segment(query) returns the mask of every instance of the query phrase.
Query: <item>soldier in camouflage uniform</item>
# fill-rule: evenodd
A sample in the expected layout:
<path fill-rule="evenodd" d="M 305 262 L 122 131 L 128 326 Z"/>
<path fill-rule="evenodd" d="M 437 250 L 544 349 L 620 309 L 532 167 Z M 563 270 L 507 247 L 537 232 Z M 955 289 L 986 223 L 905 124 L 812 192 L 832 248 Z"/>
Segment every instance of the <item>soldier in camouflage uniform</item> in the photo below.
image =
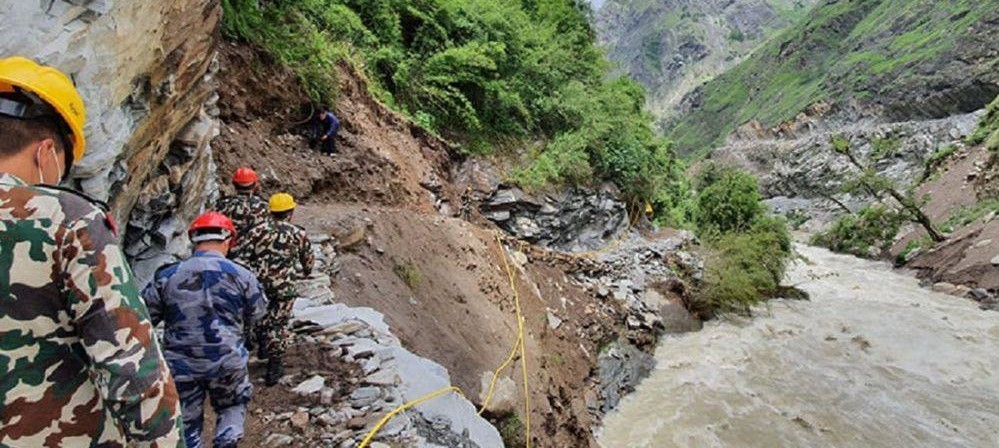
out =
<path fill-rule="evenodd" d="M 264 199 L 257 195 L 259 188 L 259 178 L 256 172 L 247 167 L 241 167 L 234 172 L 232 183 L 236 193 L 219 199 L 216 205 L 215 210 L 229 217 L 234 224 L 239 235 L 245 235 L 252 227 L 269 220 L 268 205 Z"/>
<path fill-rule="evenodd" d="M 44 184 L 59 184 L 73 162 L 85 154 L 83 131 L 85 112 L 81 99 L 69 79 L 59 71 L 16 56 L 0 60 L 0 280 L 0 447 L 123 447 L 131 443 L 144 447 L 184 447 L 177 391 L 156 340 L 150 320 L 118 243 L 115 228 L 109 217 L 91 201 L 72 192 Z"/>
<path fill-rule="evenodd" d="M 257 194 L 260 188 L 258 173 L 248 167 L 239 167 L 233 174 L 231 182 L 235 190 L 235 194 L 222 197 L 216 203 L 215 210 L 229 217 L 235 226 L 238 235 L 244 235 L 253 227 L 270 219 L 267 202 Z M 252 323 L 246 323 L 244 328 L 245 334 L 245 343 L 251 351 L 256 343 L 254 336 L 255 332 Z M 232 249 L 236 249 L 242 239 L 237 239 Z"/>
<path fill-rule="evenodd" d="M 269 301 L 267 314 L 258 326 L 257 334 L 261 350 L 260 358 L 268 358 L 267 373 L 264 381 L 269 386 L 277 383 L 283 373 L 283 355 L 290 341 L 290 334 L 287 328 L 297 291 L 294 283 L 297 278 L 296 264 L 300 262 L 302 276 L 310 276 L 314 263 L 314 254 L 305 230 L 289 222 L 296 205 L 291 195 L 280 193 L 270 197 L 269 205 L 273 219 L 251 229 L 243 238 L 243 243 L 232 257 L 245 264 L 253 270 L 264 285 Z"/>
<path fill-rule="evenodd" d="M 181 400 L 187 444 L 189 448 L 203 447 L 201 438 L 205 397 L 209 397 L 216 416 L 215 436 L 213 442 L 214 448 L 234 448 L 242 440 L 247 405 L 251 399 L 252 387 L 247 368 L 249 354 L 242 340 L 243 326 L 261 318 L 266 310 L 266 301 L 260 283 L 250 271 L 225 257 L 229 250 L 229 242 L 236 236 L 232 221 L 215 211 L 203 215 L 192 223 L 189 234 L 196 246 L 192 256 L 186 260 L 159 268 L 152 282 L 142 291 L 154 325 L 163 320 L 165 356 L 174 377 Z"/>

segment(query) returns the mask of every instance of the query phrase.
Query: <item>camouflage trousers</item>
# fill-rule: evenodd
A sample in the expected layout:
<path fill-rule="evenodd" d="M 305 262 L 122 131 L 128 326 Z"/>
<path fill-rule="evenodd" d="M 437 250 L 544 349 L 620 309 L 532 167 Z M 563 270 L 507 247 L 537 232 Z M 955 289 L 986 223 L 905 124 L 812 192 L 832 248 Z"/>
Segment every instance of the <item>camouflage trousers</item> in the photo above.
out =
<path fill-rule="evenodd" d="M 243 438 L 247 407 L 252 395 L 252 385 L 245 365 L 241 368 L 223 368 L 210 375 L 179 375 L 174 377 L 181 403 L 187 448 L 201 448 L 205 446 L 201 438 L 204 416 L 204 404 L 206 397 L 210 399 L 212 407 L 216 415 L 216 426 L 212 446 L 216 448 L 233 447 Z"/>
<path fill-rule="evenodd" d="M 266 292 L 269 299 L 267 313 L 255 327 L 257 339 L 262 353 L 266 354 L 268 358 L 281 359 L 291 341 L 291 333 L 287 327 L 292 316 L 292 308 L 297 294 L 293 288 Z"/>

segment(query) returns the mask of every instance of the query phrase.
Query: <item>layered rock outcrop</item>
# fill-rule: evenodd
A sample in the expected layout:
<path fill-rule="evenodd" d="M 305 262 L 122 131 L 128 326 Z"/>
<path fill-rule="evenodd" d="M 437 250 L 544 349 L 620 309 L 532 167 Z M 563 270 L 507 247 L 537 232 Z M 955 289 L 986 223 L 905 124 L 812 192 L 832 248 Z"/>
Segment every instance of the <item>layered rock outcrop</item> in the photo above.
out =
<path fill-rule="evenodd" d="M 218 0 L 179 0 L 168 2 L 132 2 L 109 0 L 67 0 L 21 1 L 5 0 L 0 3 L 0 36 L 0 55 L 24 55 L 67 72 L 77 84 L 88 110 L 88 154 L 74 166 L 72 181 L 86 193 L 110 203 L 117 222 L 122 223 L 124 243 L 141 282 L 171 252 L 179 254 L 187 251 L 183 225 L 201 210 L 205 199 L 215 192 L 210 142 L 217 132 L 215 82 L 212 77 L 221 8 Z"/>
<path fill-rule="evenodd" d="M 627 209 L 615 187 L 608 184 L 597 190 L 585 188 L 575 188 L 549 195 L 531 195 L 515 187 L 501 186 L 479 205 L 480 210 L 486 218 L 520 239 L 547 247 L 576 252 L 595 249 L 620 236 L 628 229 L 629 221 Z"/>
<path fill-rule="evenodd" d="M 961 148 L 965 137 L 975 128 L 982 111 L 938 120 L 904 122 L 884 124 L 864 123 L 834 128 L 825 123 L 811 131 L 801 129 L 783 134 L 773 129 L 757 135 L 762 138 L 754 139 L 747 135 L 732 137 L 727 145 L 717 150 L 713 158 L 748 169 L 759 176 L 763 192 L 778 213 L 800 213 L 817 219 L 808 227 L 815 230 L 847 210 L 855 211 L 879 199 L 867 195 L 844 192 L 844 186 L 856 180 L 862 174 L 851 165 L 846 157 L 837 153 L 834 147 L 834 139 L 850 146 L 855 154 L 878 174 L 904 189 L 914 186 L 932 174 L 931 158 L 953 148 Z"/>

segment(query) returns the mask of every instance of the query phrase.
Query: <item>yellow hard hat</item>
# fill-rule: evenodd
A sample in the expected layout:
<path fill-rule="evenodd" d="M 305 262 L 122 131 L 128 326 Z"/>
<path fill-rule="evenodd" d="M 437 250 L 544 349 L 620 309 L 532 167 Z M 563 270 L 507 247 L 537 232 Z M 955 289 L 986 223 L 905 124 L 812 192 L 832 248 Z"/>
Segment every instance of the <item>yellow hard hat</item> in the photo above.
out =
<path fill-rule="evenodd" d="M 646 203 L 645 212 L 646 214 L 650 214 L 654 213 L 654 211 L 653 207 L 650 202 L 649 204 L 648 202 Z"/>
<path fill-rule="evenodd" d="M 295 209 L 296 205 L 294 198 L 290 195 L 286 193 L 278 193 L 271 196 L 269 200 L 269 207 L 271 212 L 279 213 Z"/>
<path fill-rule="evenodd" d="M 74 161 L 79 161 L 85 153 L 85 143 L 84 128 L 86 117 L 86 111 L 81 97 L 70 78 L 60 71 L 54 68 L 40 65 L 33 61 L 22 57 L 17 56 L 0 59 L 0 93 L 6 93 L 13 92 L 15 87 L 25 90 L 35 95 L 52 106 L 69 127 Z"/>

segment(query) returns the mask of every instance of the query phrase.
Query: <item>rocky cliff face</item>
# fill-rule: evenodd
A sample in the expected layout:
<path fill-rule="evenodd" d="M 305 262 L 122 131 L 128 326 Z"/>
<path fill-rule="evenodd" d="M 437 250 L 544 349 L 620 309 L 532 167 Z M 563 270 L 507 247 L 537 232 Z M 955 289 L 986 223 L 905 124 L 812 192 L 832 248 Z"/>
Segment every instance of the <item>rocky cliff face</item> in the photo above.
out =
<path fill-rule="evenodd" d="M 216 190 L 210 144 L 217 131 L 213 73 L 220 7 L 218 0 L 179 0 L 168 2 L 132 2 L 108 0 L 64 0 L 24 1 L 0 0 L 0 36 L 0 54 L 22 54 L 63 70 L 74 79 L 88 108 L 88 154 L 74 167 L 73 180 L 83 191 L 111 203 L 115 217 L 124 229 L 123 241 L 141 282 L 172 253 L 184 253 L 187 249 L 183 226 L 201 210 L 204 200 Z"/>
<path fill-rule="evenodd" d="M 936 120 L 899 122 L 881 124 L 860 122 L 853 125 L 833 126 L 825 122 L 787 124 L 788 128 L 796 131 L 752 131 L 752 127 L 744 128 L 713 154 L 714 159 L 750 170 L 759 177 L 762 190 L 776 212 L 811 218 L 805 230 L 818 230 L 848 210 L 856 211 L 879 198 L 844 192 L 844 186 L 862 174 L 834 149 L 834 139 L 840 139 L 850 145 L 857 157 L 883 177 L 904 189 L 914 187 L 934 173 L 933 157 L 965 148 L 964 139 L 973 131 L 983 111 Z"/>
<path fill-rule="evenodd" d="M 998 59 L 994 36 L 999 26 L 999 13 L 995 1 L 971 2 L 956 0 L 883 0 L 861 1 L 830 0 L 818 3 L 796 24 L 772 38 L 737 65 L 687 94 L 679 106 L 680 111 L 668 125 L 666 134 L 681 153 L 705 154 L 724 144 L 733 131 L 747 123 L 757 122 L 760 128 L 782 127 L 803 113 L 817 116 L 834 126 L 838 123 L 853 124 L 861 118 L 879 123 L 934 119 L 972 112 L 986 106 L 999 92 Z M 809 114 L 810 108 L 823 108 L 820 114 Z"/>
<path fill-rule="evenodd" d="M 661 119 L 671 118 L 680 100 L 695 87 L 736 64 L 773 34 L 789 26 L 813 4 L 816 0 L 657 0 L 651 1 L 614 0 L 606 2 L 597 13 L 597 26 L 600 40 L 611 59 L 620 65 L 621 70 L 643 84 L 649 92 L 649 108 Z"/>

